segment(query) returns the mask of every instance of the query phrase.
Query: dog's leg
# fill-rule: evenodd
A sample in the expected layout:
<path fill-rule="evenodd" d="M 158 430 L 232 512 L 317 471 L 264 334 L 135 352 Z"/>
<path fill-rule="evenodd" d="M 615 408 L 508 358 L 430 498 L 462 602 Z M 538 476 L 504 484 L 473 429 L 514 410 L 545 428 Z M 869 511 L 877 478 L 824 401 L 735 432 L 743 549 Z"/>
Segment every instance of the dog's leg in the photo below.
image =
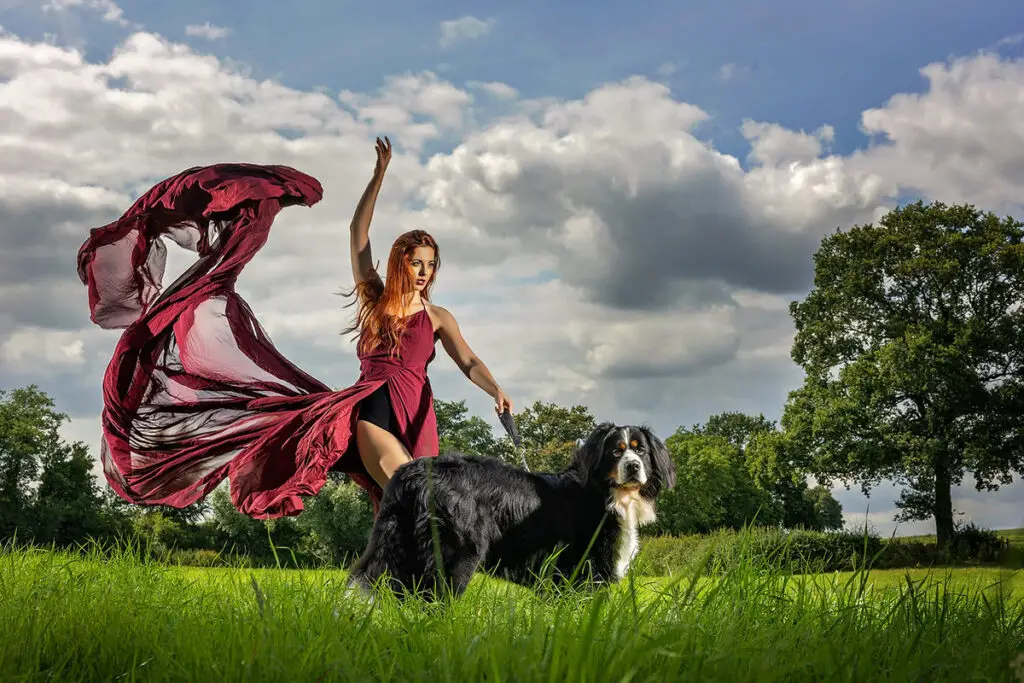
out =
<path fill-rule="evenodd" d="M 371 594 L 374 586 L 382 577 L 387 577 L 388 587 L 397 592 L 400 588 L 403 576 L 402 568 L 407 562 L 405 550 L 410 542 L 410 529 L 408 524 L 403 524 L 403 517 L 412 513 L 400 501 L 388 500 L 382 506 L 377 519 L 372 528 L 366 548 L 350 569 L 348 586 L 365 594 Z"/>
<path fill-rule="evenodd" d="M 473 548 L 465 547 L 463 553 L 458 554 L 448 563 L 447 570 L 453 597 L 460 597 L 468 586 L 482 559 L 483 553 Z"/>
<path fill-rule="evenodd" d="M 485 549 L 479 547 L 472 529 L 479 525 L 464 512 L 451 512 L 458 509 L 453 501 L 447 500 L 438 500 L 437 515 L 424 514 L 417 524 L 417 547 L 421 555 L 421 562 L 424 572 L 422 582 L 429 599 L 435 599 L 443 595 L 454 598 L 461 597 L 482 559 Z"/>

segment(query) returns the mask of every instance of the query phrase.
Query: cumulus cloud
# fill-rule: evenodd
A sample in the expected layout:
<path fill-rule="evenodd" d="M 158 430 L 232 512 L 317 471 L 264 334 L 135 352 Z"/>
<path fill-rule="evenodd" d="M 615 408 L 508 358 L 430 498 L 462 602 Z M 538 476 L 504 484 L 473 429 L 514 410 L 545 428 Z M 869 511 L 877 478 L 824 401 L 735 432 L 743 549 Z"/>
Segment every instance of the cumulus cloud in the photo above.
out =
<path fill-rule="evenodd" d="M 201 37 L 210 40 L 217 40 L 225 37 L 231 33 L 230 29 L 214 25 L 209 22 L 202 24 L 190 24 L 186 26 L 186 35 L 189 36 Z"/>
<path fill-rule="evenodd" d="M 874 173 L 849 169 L 844 158 L 822 157 L 817 138 L 751 122 L 744 130 L 753 141 L 755 167 L 746 172 L 736 159 L 715 150 L 693 136 L 694 127 L 708 118 L 700 108 L 673 99 L 667 87 L 639 77 L 597 88 L 580 101 L 549 103 L 530 113 L 509 117 L 467 136 L 451 154 L 432 157 L 422 197 L 433 225 L 468 253 L 501 255 L 500 245 L 511 241 L 524 251 L 556 254 L 564 282 L 582 289 L 587 300 L 625 311 L 663 311 L 730 303 L 730 286 L 787 294 L 805 289 L 812 275 L 809 256 L 824 233 L 840 224 L 869 219 L 885 199 L 884 186 Z"/>
<path fill-rule="evenodd" d="M 225 161 L 289 164 L 321 179 L 325 200 L 312 209 L 291 208 L 280 215 L 268 243 L 239 279 L 239 288 L 284 354 L 333 387 L 342 387 L 359 373 L 350 342 L 338 336 L 352 314 L 337 293 L 351 284 L 347 253 L 347 222 L 374 165 L 372 138 L 385 132 L 397 144 L 376 215 L 371 239 L 380 258 L 398 233 L 417 226 L 431 230 L 441 241 L 443 260 L 435 299 L 455 313 L 467 337 L 520 407 L 535 399 L 587 404 L 600 418 L 649 422 L 664 433 L 722 410 L 773 411 L 801 378 L 788 357 L 793 330 L 785 307 L 811 284 L 811 255 L 823 235 L 852 223 L 873 220 L 907 190 L 950 201 L 966 199 L 990 206 L 1020 205 L 1024 128 L 1013 112 L 1024 97 L 1024 63 L 985 55 L 924 67 L 928 88 L 918 95 L 901 94 L 862 115 L 876 142 L 853 155 L 837 155 L 829 148 L 835 132 L 826 121 L 810 132 L 789 130 L 771 122 L 746 121 L 741 128 L 751 148 L 743 163 L 695 136 L 710 114 L 674 96 L 666 86 L 637 76 L 597 87 L 578 99 L 521 99 L 513 86 L 490 82 L 452 83 L 431 72 L 395 74 L 371 92 L 343 91 L 338 97 L 255 79 L 234 65 L 152 33 L 138 32 L 126 37 L 107 58 L 96 61 L 71 48 L 0 33 L 0 222 L 5 248 L 0 255 L 0 387 L 38 380 L 77 421 L 74 433 L 88 432 L 100 408 L 100 380 L 117 334 L 92 327 L 73 258 L 89 229 L 113 219 L 154 182 L 190 166 Z M 489 398 L 470 386 L 441 353 L 431 375 L 440 398 L 467 398 L 471 409 L 490 416 Z M 170 248 L 167 280 L 189 264 L 190 253 Z M 474 108 L 476 96 L 504 109 L 500 117 L 482 121 Z"/>
<path fill-rule="evenodd" d="M 895 95 L 883 106 L 865 111 L 862 116 L 862 129 L 880 142 L 865 152 L 856 154 L 853 160 L 858 167 L 882 170 L 888 183 L 946 202 L 970 201 L 995 210 L 1009 211 L 1022 205 L 1020 188 L 1024 182 L 1024 124 L 1018 112 L 1024 103 L 1024 60 L 1001 58 L 993 53 L 927 65 L 919 71 L 929 84 L 924 93 L 903 93 Z"/>
<path fill-rule="evenodd" d="M 492 18 L 484 20 L 468 15 L 457 19 L 442 21 L 440 25 L 441 33 L 438 44 L 443 48 L 451 47 L 457 43 L 480 38 L 490 33 L 495 22 Z"/>

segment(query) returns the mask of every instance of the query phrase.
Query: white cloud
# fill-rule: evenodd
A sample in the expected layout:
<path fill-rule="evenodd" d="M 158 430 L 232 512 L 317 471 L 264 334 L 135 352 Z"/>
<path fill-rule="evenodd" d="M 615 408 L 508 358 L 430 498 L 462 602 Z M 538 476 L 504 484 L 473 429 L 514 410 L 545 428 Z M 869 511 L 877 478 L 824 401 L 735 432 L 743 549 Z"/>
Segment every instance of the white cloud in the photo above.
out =
<path fill-rule="evenodd" d="M 677 71 L 678 67 L 674 62 L 663 62 L 657 69 L 657 73 L 661 76 L 666 78 L 671 76 Z"/>
<path fill-rule="evenodd" d="M 213 25 L 209 22 L 200 25 L 190 24 L 186 26 L 186 35 L 200 37 L 210 40 L 217 40 L 228 36 L 232 31 L 228 28 Z"/>
<path fill-rule="evenodd" d="M 497 98 L 504 100 L 512 100 L 518 97 L 518 91 L 514 88 L 504 83 L 495 82 L 468 81 L 467 87 L 481 90 Z"/>
<path fill-rule="evenodd" d="M 473 101 L 470 94 L 439 78 L 432 72 L 419 73 L 388 77 L 375 95 L 371 95 L 344 90 L 339 95 L 339 100 L 354 112 L 356 118 L 382 133 L 397 132 L 401 131 L 402 135 L 394 140 L 407 149 L 418 152 L 426 141 L 439 137 L 444 132 L 457 131 L 462 127 L 467 108 Z M 416 117 L 425 117 L 427 121 L 416 121 Z"/>
<path fill-rule="evenodd" d="M 383 262 L 392 238 L 412 226 L 430 229 L 441 242 L 443 263 L 435 299 L 455 312 L 466 336 L 519 406 L 537 399 L 586 404 L 601 418 L 650 422 L 663 433 L 725 409 L 772 413 L 800 378 L 787 354 L 793 330 L 785 306 L 811 282 L 811 254 L 824 233 L 877 216 L 906 187 L 942 198 L 1013 204 L 1024 173 L 1024 129 L 1013 111 L 1024 99 L 1023 63 L 983 56 L 925 68 L 930 88 L 920 95 L 901 95 L 864 114 L 864 126 L 884 139 L 867 150 L 845 157 L 828 149 L 835 131 L 825 122 L 809 134 L 765 122 L 745 122 L 741 132 L 752 142 L 747 166 L 694 136 L 709 113 L 675 98 L 666 86 L 637 77 L 597 87 L 579 99 L 522 99 L 506 84 L 471 81 L 466 87 L 503 101 L 508 113 L 491 121 L 479 121 L 471 93 L 429 72 L 392 75 L 373 92 L 344 91 L 337 97 L 254 79 L 242 69 L 150 32 L 129 35 L 104 62 L 53 44 L 0 35 L 0 224 L 5 244 L 0 263 L 0 385 L 51 376 L 59 407 L 86 420 L 99 412 L 99 380 L 117 337 L 89 323 L 85 293 L 74 272 L 74 254 L 90 228 L 112 220 L 152 183 L 190 166 L 237 159 L 294 166 L 322 180 L 325 200 L 312 209 L 291 208 L 279 215 L 269 242 L 241 276 L 239 288 L 284 354 L 331 386 L 342 387 L 359 373 L 349 341 L 338 336 L 351 314 L 336 293 L 349 285 L 345 239 L 349 218 L 374 165 L 373 137 L 388 133 L 397 148 L 376 213 L 372 235 L 375 252 Z M 466 398 L 472 411 L 491 418 L 490 403 L 440 352 L 431 374 L 439 398 Z M 171 248 L 167 281 L 188 264 L 188 253 Z M 424 158 L 426 143 L 455 140 L 450 149 Z"/>
<path fill-rule="evenodd" d="M 74 332 L 55 330 L 46 330 L 24 326 L 18 328 L 0 344 L 0 359 L 17 373 L 20 369 L 22 373 L 29 370 L 36 374 L 40 368 L 44 369 L 63 366 L 81 367 L 85 362 L 83 340 Z"/>
<path fill-rule="evenodd" d="M 121 7 L 111 0 L 48 0 L 43 7 L 43 11 L 64 11 L 73 7 L 80 7 L 101 13 L 103 20 L 125 27 L 132 25 L 125 17 Z"/>
<path fill-rule="evenodd" d="M 448 48 L 457 43 L 480 38 L 489 34 L 496 22 L 492 19 L 483 20 L 472 16 L 464 16 L 458 19 L 442 21 L 440 25 L 441 33 L 438 44 L 443 48 Z"/>
<path fill-rule="evenodd" d="M 997 48 L 1024 44 L 1024 32 L 1020 32 L 1005 37 L 996 42 L 995 47 Z"/>
<path fill-rule="evenodd" d="M 865 111 L 861 117 L 864 131 L 880 140 L 878 145 L 853 157 L 854 164 L 881 172 L 886 181 L 946 202 L 970 201 L 995 210 L 1007 210 L 1023 205 L 1020 188 L 1024 183 L 1024 121 L 1018 114 L 1024 103 L 1024 60 L 1004 59 L 992 53 L 927 65 L 920 72 L 928 81 L 927 92 L 895 94 L 884 106 Z"/>
<path fill-rule="evenodd" d="M 733 63 L 726 63 L 720 66 L 717 74 L 719 79 L 724 82 L 729 82 L 748 74 L 751 70 L 749 66 Z"/>

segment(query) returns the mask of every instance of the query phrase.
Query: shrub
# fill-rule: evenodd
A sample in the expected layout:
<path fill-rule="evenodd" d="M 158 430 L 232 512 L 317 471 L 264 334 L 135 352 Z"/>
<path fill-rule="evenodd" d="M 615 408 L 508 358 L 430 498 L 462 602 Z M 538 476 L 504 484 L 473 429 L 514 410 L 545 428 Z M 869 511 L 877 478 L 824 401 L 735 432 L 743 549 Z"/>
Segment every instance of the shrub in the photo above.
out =
<path fill-rule="evenodd" d="M 792 573 L 847 571 L 863 567 L 881 569 L 927 567 L 953 563 L 982 563 L 1005 562 L 1011 555 L 1009 542 L 990 531 L 969 527 L 960 530 L 948 552 L 939 551 L 935 543 L 901 539 L 889 540 L 870 533 L 849 531 L 827 532 L 749 527 L 739 531 L 724 530 L 708 534 L 688 536 L 653 536 L 643 539 L 634 567 L 639 574 L 654 575 L 700 571 L 707 574 L 723 573 L 741 564 Z"/>
<path fill-rule="evenodd" d="M 958 525 L 949 549 L 950 555 L 958 561 L 990 563 L 1003 561 L 1008 557 L 1010 549 L 1010 543 L 1008 539 L 999 536 L 997 532 L 987 529 L 979 528 L 972 522 L 966 525 Z"/>
<path fill-rule="evenodd" d="M 306 508 L 296 519 L 296 524 L 303 534 L 302 550 L 327 565 L 343 566 L 354 561 L 366 546 L 373 523 L 373 511 L 368 494 L 360 487 L 347 479 L 343 481 L 329 481 L 316 496 L 306 501 Z"/>

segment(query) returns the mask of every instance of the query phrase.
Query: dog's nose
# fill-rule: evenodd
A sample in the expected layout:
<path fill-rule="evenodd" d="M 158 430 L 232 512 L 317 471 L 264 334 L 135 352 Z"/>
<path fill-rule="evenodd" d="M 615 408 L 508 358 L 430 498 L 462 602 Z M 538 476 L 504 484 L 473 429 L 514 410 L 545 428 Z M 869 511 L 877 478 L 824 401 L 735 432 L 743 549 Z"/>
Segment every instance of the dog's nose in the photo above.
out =
<path fill-rule="evenodd" d="M 627 475 L 631 476 L 635 476 L 639 474 L 640 468 L 639 463 L 634 461 L 626 462 L 625 468 Z"/>

